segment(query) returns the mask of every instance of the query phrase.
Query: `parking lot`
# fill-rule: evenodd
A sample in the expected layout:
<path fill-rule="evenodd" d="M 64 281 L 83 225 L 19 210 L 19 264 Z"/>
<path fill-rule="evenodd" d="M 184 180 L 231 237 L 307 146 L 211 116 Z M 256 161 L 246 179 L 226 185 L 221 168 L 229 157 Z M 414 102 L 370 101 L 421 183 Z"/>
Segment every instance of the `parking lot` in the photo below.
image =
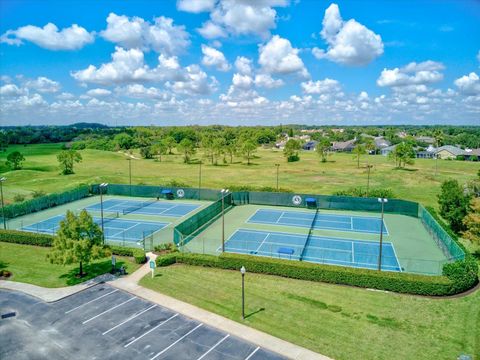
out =
<path fill-rule="evenodd" d="M 262 359 L 284 359 L 280 356 L 223 332 L 105 284 L 100 284 L 53 303 L 46 303 L 28 295 L 12 291 L 0 290 L 0 314 L 4 315 L 15 311 L 15 316 L 0 318 L 0 359 L 188 359 L 208 360 L 221 359 L 257 360 Z"/>

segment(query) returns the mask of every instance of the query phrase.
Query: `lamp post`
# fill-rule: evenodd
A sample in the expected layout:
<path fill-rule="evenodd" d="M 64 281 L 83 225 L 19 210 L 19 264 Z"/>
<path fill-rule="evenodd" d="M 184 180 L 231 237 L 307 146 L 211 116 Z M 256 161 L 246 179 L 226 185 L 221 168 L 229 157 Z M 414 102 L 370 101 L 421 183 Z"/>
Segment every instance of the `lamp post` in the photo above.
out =
<path fill-rule="evenodd" d="M 242 277 L 242 318 L 244 321 L 245 317 L 245 298 L 244 283 L 244 279 L 246 271 L 245 267 L 243 265 L 240 270 Z"/>
<path fill-rule="evenodd" d="M 106 189 L 108 185 L 108 183 L 103 183 L 99 185 L 100 192 L 100 196 L 101 214 L 101 222 L 102 236 L 103 244 L 105 244 L 104 224 L 103 209 L 103 191 L 104 187 Z"/>
<path fill-rule="evenodd" d="M 381 204 L 381 217 L 380 236 L 380 244 L 379 251 L 378 266 L 378 270 L 381 271 L 382 252 L 383 234 L 383 230 L 384 210 L 384 204 L 388 202 L 388 199 L 384 198 L 378 198 L 378 202 L 382 203 Z"/>
<path fill-rule="evenodd" d="M 279 189 L 279 168 L 280 164 L 277 163 L 275 164 L 276 168 L 276 190 L 278 193 Z"/>
<path fill-rule="evenodd" d="M 222 253 L 225 252 L 225 230 L 224 211 L 225 209 L 224 200 L 227 195 L 229 191 L 228 189 L 223 189 L 221 190 L 222 208 Z"/>
<path fill-rule="evenodd" d="M 202 169 L 202 162 L 200 159 L 199 166 L 199 177 L 198 194 L 198 200 L 201 200 L 201 185 Z"/>
<path fill-rule="evenodd" d="M 0 180 L 0 187 L 1 199 L 2 215 L 4 230 L 6 230 L 6 222 L 4 206 L 3 188 L 3 182 L 6 181 L 6 177 L 1 177 Z"/>
<path fill-rule="evenodd" d="M 367 164 L 367 185 L 366 196 L 368 199 L 369 193 L 370 176 L 370 171 L 373 166 L 374 165 Z"/>
<path fill-rule="evenodd" d="M 131 197 L 132 195 L 132 173 L 131 160 L 132 160 L 131 158 L 127 158 L 129 165 L 129 193 Z"/>

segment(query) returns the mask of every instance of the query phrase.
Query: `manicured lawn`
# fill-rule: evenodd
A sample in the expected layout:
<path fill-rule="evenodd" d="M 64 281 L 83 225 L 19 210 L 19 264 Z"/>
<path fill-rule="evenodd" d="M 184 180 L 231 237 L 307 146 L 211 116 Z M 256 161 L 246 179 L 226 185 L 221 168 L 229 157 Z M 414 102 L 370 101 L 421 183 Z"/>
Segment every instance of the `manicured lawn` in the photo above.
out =
<path fill-rule="evenodd" d="M 74 285 L 110 271 L 111 269 L 111 259 L 107 258 L 96 261 L 83 269 L 88 275 L 80 279 L 75 276 L 78 272 L 78 265 L 72 265 L 66 266 L 51 264 L 46 258 L 49 248 L 0 242 L 0 269 L 4 269 L 10 271 L 14 275 L 9 280 L 28 283 L 45 287 L 61 287 L 69 285 Z M 140 265 L 136 264 L 128 258 L 124 257 L 117 257 L 117 269 L 122 265 L 126 267 L 128 273 L 135 271 Z"/>
<path fill-rule="evenodd" d="M 433 299 L 394 294 L 347 287 L 302 281 L 257 274 L 246 273 L 246 315 L 245 324 L 336 359 L 429 359 L 456 359 L 462 353 L 479 356 L 480 352 L 480 291 L 465 297 L 453 299 Z M 153 280 L 148 275 L 141 280 L 142 285 L 232 319 L 241 323 L 241 276 L 239 272 L 182 265 L 177 265 L 157 269 L 157 275 Z"/>
<path fill-rule="evenodd" d="M 435 162 L 430 159 L 417 159 L 413 165 L 403 170 L 395 169 L 394 164 L 384 156 L 362 156 L 359 169 L 353 155 L 339 153 L 331 155 L 327 163 L 320 163 L 318 156 L 313 152 L 300 152 L 300 162 L 287 163 L 281 150 L 259 148 L 252 165 L 248 166 L 243 158 L 236 157 L 233 164 L 210 165 L 205 158 L 202 170 L 202 187 L 219 189 L 236 185 L 246 185 L 258 187 L 276 187 L 276 172 L 275 163 L 281 163 L 279 181 L 280 187 L 297 192 L 328 194 L 358 186 L 366 187 L 367 177 L 365 166 L 367 161 L 374 166 L 371 172 L 371 187 L 391 188 L 397 197 L 436 206 L 436 196 L 439 192 L 441 182 L 448 178 L 455 178 L 462 182 L 475 178 L 479 163 L 443 160 L 439 161 L 439 175 L 434 177 Z M 75 165 L 75 175 L 60 176 L 56 156 L 61 148 L 61 144 L 43 144 L 25 146 L 10 146 L 5 153 L 0 153 L 0 173 L 8 178 L 4 187 L 6 200 L 11 203 L 15 194 L 24 194 L 29 198 L 33 190 L 41 190 L 48 193 L 62 191 L 82 184 L 106 182 L 115 183 L 128 183 L 128 163 L 124 154 L 95 150 L 81 150 L 83 162 Z M 184 164 L 181 155 L 162 156 L 162 162 L 140 159 L 132 160 L 132 184 L 164 184 L 174 180 L 193 187 L 198 186 L 198 164 Z M 8 153 L 16 150 L 22 152 L 26 158 L 23 170 L 9 171 L 5 165 L 5 159 Z M 195 161 L 201 158 L 201 154 L 197 154 Z M 139 157 L 138 153 L 134 152 L 135 157 Z"/>

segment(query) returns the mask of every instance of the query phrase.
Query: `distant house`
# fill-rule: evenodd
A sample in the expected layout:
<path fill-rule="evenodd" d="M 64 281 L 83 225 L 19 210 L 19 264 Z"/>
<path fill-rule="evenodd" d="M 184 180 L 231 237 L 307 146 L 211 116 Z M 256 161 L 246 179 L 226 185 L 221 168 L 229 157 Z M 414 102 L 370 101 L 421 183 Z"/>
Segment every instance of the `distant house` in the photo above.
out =
<path fill-rule="evenodd" d="M 384 156 L 388 156 L 396 147 L 396 145 L 391 145 L 393 146 L 389 146 L 384 148 L 380 150 L 380 154 Z"/>
<path fill-rule="evenodd" d="M 418 142 L 429 144 L 433 144 L 435 143 L 435 139 L 433 137 L 425 136 L 419 136 L 415 138 Z"/>
<path fill-rule="evenodd" d="M 284 148 L 287 141 L 285 139 L 284 141 L 280 141 L 275 144 L 275 147 L 279 149 L 283 149 Z"/>
<path fill-rule="evenodd" d="M 331 149 L 332 151 L 339 152 L 350 152 L 354 149 L 355 145 L 356 139 L 352 139 L 354 140 L 350 140 L 342 142 L 333 142 Z"/>
<path fill-rule="evenodd" d="M 314 151 L 318 142 L 316 141 L 309 141 L 302 146 L 303 150 L 312 151 Z"/>
<path fill-rule="evenodd" d="M 480 161 L 480 148 L 476 148 L 478 149 L 466 149 L 464 154 L 465 160 L 472 161 Z"/>
<path fill-rule="evenodd" d="M 446 145 L 438 148 L 435 152 L 436 156 L 440 159 L 456 159 L 457 157 L 458 156 L 465 155 L 465 151 L 455 146 L 450 145 Z"/>
<path fill-rule="evenodd" d="M 377 150 L 381 150 L 382 149 L 390 146 L 391 144 L 391 142 L 382 137 L 375 137 L 374 139 L 375 147 Z"/>

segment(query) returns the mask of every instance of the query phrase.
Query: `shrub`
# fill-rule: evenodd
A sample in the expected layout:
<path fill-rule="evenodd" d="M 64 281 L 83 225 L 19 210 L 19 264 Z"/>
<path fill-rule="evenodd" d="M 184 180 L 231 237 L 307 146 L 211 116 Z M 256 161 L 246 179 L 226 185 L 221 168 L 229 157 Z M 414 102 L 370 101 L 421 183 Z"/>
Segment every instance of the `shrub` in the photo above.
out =
<path fill-rule="evenodd" d="M 110 249 L 113 255 L 124 256 L 133 257 L 136 263 L 138 264 L 142 264 L 146 262 L 147 260 L 144 250 L 142 249 L 127 247 L 113 246 L 109 246 Z"/>
<path fill-rule="evenodd" d="M 346 190 L 342 190 L 334 193 L 334 195 L 339 196 L 367 197 L 366 188 L 360 187 L 354 187 Z M 392 189 L 388 188 L 370 188 L 369 191 L 368 196 L 373 198 L 378 197 L 389 198 L 391 199 L 396 197 Z"/>
<path fill-rule="evenodd" d="M 32 195 L 32 198 L 37 198 L 42 197 L 46 195 L 45 191 L 39 190 L 35 190 L 37 191 L 33 191 L 31 195 Z"/>
<path fill-rule="evenodd" d="M 0 230 L 0 241 L 5 242 L 21 244 L 41 246 L 48 247 L 52 246 L 53 240 L 53 236 L 51 235 L 20 231 L 14 230 Z"/>
<path fill-rule="evenodd" d="M 470 261 L 466 264 L 448 267 L 444 276 L 431 276 L 389 272 L 380 272 L 372 270 L 310 263 L 245 255 L 231 254 L 223 254 L 218 257 L 211 255 L 189 254 L 176 253 L 157 258 L 157 266 L 167 266 L 176 262 L 196 266 L 210 267 L 233 270 L 237 270 L 245 266 L 249 272 L 280 276 L 303 280 L 340 284 L 390 291 L 422 295 L 439 296 L 450 295 L 464 291 L 476 284 L 477 280 L 474 266 Z"/>
<path fill-rule="evenodd" d="M 293 154 L 295 155 L 291 155 L 287 157 L 287 162 L 296 162 L 300 160 L 300 156 L 299 158 L 298 154 Z"/>
<path fill-rule="evenodd" d="M 21 194 L 15 194 L 13 198 L 13 201 L 16 203 L 20 203 L 24 201 L 25 201 L 25 195 Z"/>

